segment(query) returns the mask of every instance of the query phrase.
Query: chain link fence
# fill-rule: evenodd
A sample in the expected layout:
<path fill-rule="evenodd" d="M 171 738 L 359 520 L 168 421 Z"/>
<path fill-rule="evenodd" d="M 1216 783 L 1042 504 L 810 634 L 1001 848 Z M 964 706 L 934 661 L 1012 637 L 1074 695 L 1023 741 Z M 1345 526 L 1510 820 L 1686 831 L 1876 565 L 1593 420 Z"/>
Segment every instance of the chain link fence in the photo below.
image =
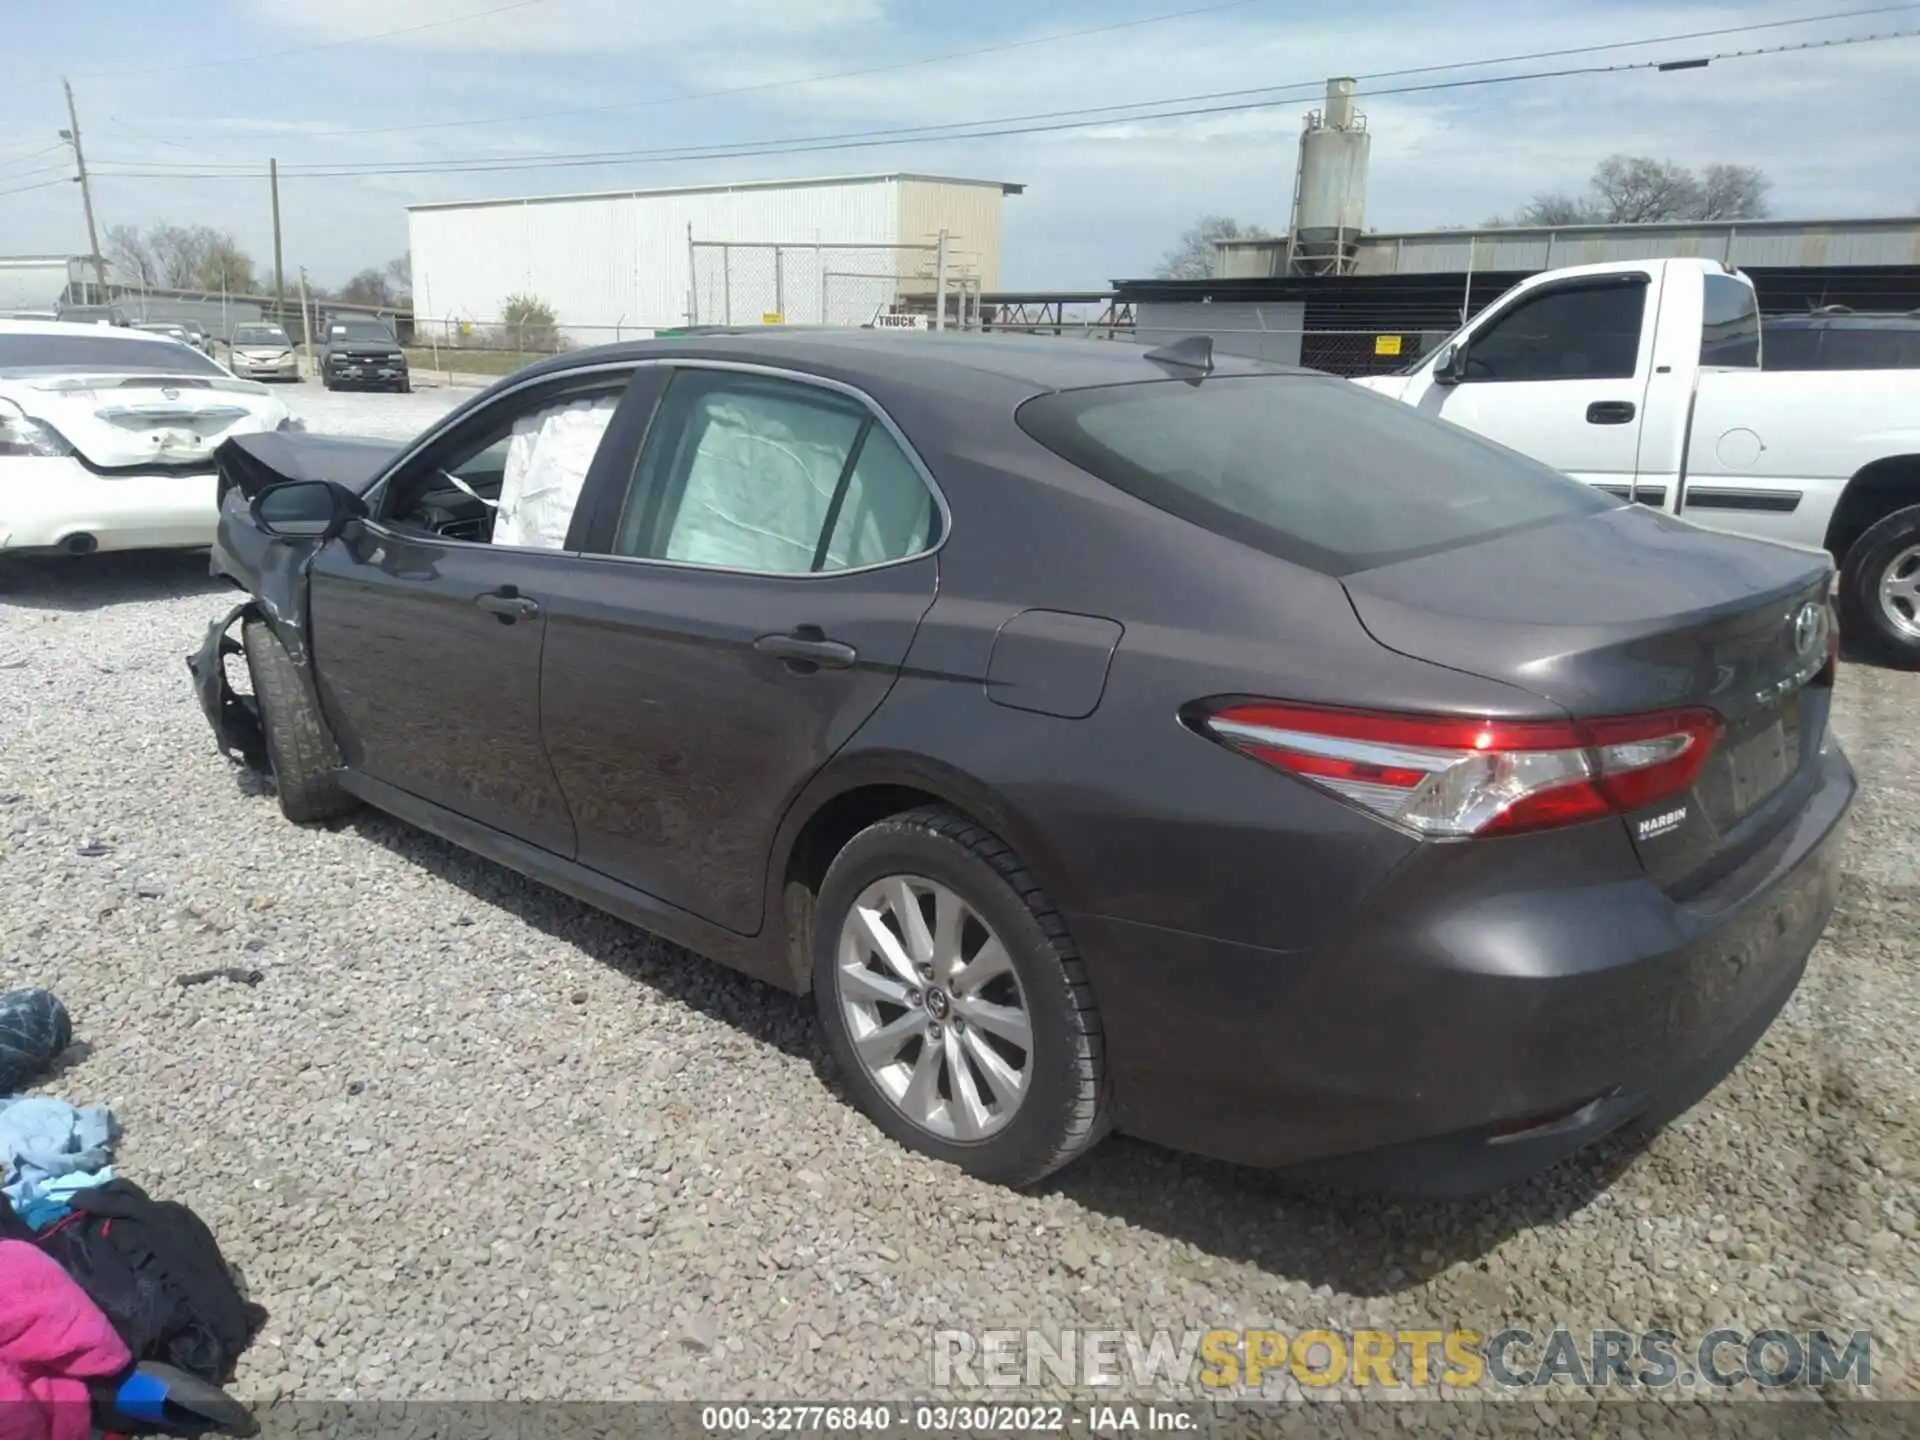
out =
<path fill-rule="evenodd" d="M 758 243 L 689 240 L 691 283 L 688 310 L 691 324 L 732 326 L 765 324 L 867 326 L 883 313 L 933 309 L 933 298 L 944 283 L 950 297 L 978 284 L 971 274 L 972 256 L 953 244 Z M 949 314 L 958 303 L 949 298 Z"/>

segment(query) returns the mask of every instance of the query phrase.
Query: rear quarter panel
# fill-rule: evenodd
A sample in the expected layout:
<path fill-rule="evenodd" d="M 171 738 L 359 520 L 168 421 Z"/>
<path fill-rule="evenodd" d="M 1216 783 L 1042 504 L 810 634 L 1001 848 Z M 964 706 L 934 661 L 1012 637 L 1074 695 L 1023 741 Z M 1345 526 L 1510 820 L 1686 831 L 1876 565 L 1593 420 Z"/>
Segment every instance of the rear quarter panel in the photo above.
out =
<path fill-rule="evenodd" d="M 1063 909 L 1295 948 L 1310 945 L 1405 852 L 1410 840 L 1349 807 L 1197 736 L 1181 722 L 1182 708 L 1209 697 L 1244 695 L 1503 715 L 1538 714 L 1553 707 L 1521 690 L 1416 660 L 1381 647 L 1362 628 L 1340 583 L 1178 520 L 1087 475 L 1021 434 L 986 425 L 927 457 L 953 506 L 953 531 L 941 555 L 940 594 L 920 626 L 897 687 L 836 762 L 855 766 L 865 753 L 910 752 L 993 798 L 1016 846 Z M 1121 630 L 1097 709 L 1076 719 L 1014 708 L 989 697 L 993 642 L 1010 619 L 1035 607 L 1105 619 Z"/>
<path fill-rule="evenodd" d="M 1699 377 L 1682 513 L 1696 524 L 1810 548 L 1822 547 L 1830 518 L 1850 478 L 1875 460 L 1920 453 L 1920 372 L 1810 372 L 1703 370 Z"/>

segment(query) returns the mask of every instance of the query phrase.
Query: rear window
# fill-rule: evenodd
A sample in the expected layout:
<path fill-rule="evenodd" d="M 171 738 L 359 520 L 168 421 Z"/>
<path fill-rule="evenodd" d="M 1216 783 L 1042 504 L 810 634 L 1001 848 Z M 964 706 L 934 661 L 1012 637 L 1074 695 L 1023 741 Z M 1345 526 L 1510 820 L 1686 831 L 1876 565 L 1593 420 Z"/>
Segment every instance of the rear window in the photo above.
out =
<path fill-rule="evenodd" d="M 123 338 L 107 332 L 75 335 L 17 334 L 0 335 L 0 371 L 96 371 L 220 375 L 224 373 L 219 366 L 189 346 L 159 338 Z"/>
<path fill-rule="evenodd" d="M 1342 380 L 1291 375 L 1142 383 L 1063 392 L 1027 401 L 1016 414 L 1019 425 L 1041 444 L 1112 485 L 1193 524 L 1328 574 L 1346 574 L 1605 509 L 1617 503 L 1559 472 L 1462 429 Z"/>

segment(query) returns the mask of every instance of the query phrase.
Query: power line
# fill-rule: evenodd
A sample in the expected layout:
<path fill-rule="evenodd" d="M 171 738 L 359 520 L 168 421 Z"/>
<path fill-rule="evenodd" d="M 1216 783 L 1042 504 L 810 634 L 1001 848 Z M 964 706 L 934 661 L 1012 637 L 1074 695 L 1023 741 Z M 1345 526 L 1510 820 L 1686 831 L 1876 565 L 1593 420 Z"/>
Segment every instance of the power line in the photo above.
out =
<path fill-rule="evenodd" d="M 21 152 L 0 158 L 0 166 L 11 166 L 27 160 L 31 160 L 56 151 L 64 150 L 66 146 L 64 141 L 57 141 L 52 144 L 31 151 Z"/>
<path fill-rule="evenodd" d="M 1266 0 L 1222 0 L 1218 3 L 1075 30 L 836 72 L 710 90 L 598 105 L 510 115 L 310 132 L 301 138 L 318 139 L 514 123 L 693 102 L 861 77 L 1055 43 L 1245 7 Z"/>
<path fill-rule="evenodd" d="M 22 180 L 37 176 L 68 172 L 71 168 L 66 162 L 54 165 L 37 167 L 0 174 L 0 181 L 13 181 Z M 62 149 L 66 148 L 63 142 Z"/>
<path fill-rule="evenodd" d="M 283 174 L 320 178 L 386 175 L 485 173 L 643 163 L 671 163 L 1001 137 L 1177 119 L 1272 108 L 1315 98 L 1320 93 L 1317 82 L 1313 90 L 1224 103 L 1193 103 L 1254 92 L 1238 91 L 917 127 L 906 127 L 720 145 L 609 152 L 577 152 L 513 158 L 487 157 L 470 160 L 283 166 Z M 1366 97 L 1427 93 L 1536 80 L 1660 70 L 1674 61 L 1654 60 L 1562 68 L 1370 89 Z M 1689 57 L 1711 63 L 1918 37 L 1920 29 L 1797 43 Z M 109 173 L 124 178 L 218 179 L 258 177 L 258 167 L 241 173 L 211 170 L 122 168 Z M 121 161 L 120 166 L 157 165 L 165 162 Z M 1152 113 L 1121 114 L 1145 109 Z"/>
<path fill-rule="evenodd" d="M 311 132 L 301 138 L 322 139 L 521 122 L 695 102 L 860 77 L 1047 44 L 1192 17 L 1240 7 L 1257 0 L 1228 0 L 1222 3 L 1077 30 L 851 70 L 641 100 L 512 115 Z M 1639 39 L 1610 42 L 1370 73 L 1354 77 L 1362 81 L 1395 78 L 1504 64 L 1526 63 L 1658 44 L 1673 43 L 1914 11 L 1920 4 L 1908 3 L 1846 10 L 1765 22 L 1755 22 Z M 1228 98 L 1321 83 L 1316 78 L 1279 85 L 1260 86 L 1190 98 Z M 1096 107 L 1109 112 L 1157 102 L 1138 102 L 1134 106 Z M 165 144 L 178 145 L 155 134 L 143 137 Z"/>
<path fill-rule="evenodd" d="M 70 178 L 60 178 L 12 188 L 0 191 L 0 196 L 6 196 L 20 194 L 75 182 Z"/>
<path fill-rule="evenodd" d="M 486 10 L 389 30 L 246 56 L 232 56 L 173 64 L 77 74 L 71 78 L 90 79 L 113 78 L 184 71 L 284 58 L 373 42 L 455 25 L 462 25 L 493 16 L 542 4 L 546 0 L 515 0 Z"/>
<path fill-rule="evenodd" d="M 899 135 L 906 136 L 985 125 L 999 125 L 1098 115 L 1119 116 L 1124 112 L 1168 105 L 1182 105 L 1308 89 L 1317 95 L 1325 81 L 1313 78 L 1288 83 L 1091 107 L 1081 107 L 985 120 L 874 130 L 806 137 L 807 142 Z M 1670 42 L 1775 28 L 1783 24 L 1806 23 L 1831 17 L 1807 17 L 1795 22 L 1774 22 L 1572 48 L 1379 72 L 1355 78 L 1365 81 L 1444 72 Z M 714 146 L 693 146 L 644 151 L 622 152 L 562 152 L 546 157 L 496 156 L 444 157 L 431 161 L 411 162 L 426 167 L 480 166 L 488 168 L 539 168 L 547 163 L 580 162 L 624 156 L 640 159 L 679 157 L 724 158 L 708 153 Z M 287 173 L 426 173 L 420 169 L 385 170 L 360 168 L 364 166 L 401 165 L 409 162 L 355 162 L 341 161 L 288 165 Z M 1607 69 L 1656 68 L 1662 61 L 1615 67 L 1594 67 L 1581 71 L 1555 71 L 1552 75 L 1594 73 Z M 743 153 L 782 153 L 778 148 L 761 151 L 760 146 L 779 146 L 781 141 L 739 142 Z M 201 167 L 205 169 L 234 168 L 256 173 L 258 163 L 222 162 Z M 128 162 L 158 168 L 192 168 L 179 161 Z M 1862 13 L 1920 10 L 1920 4 L 1905 4 Z M 1309 96 L 1288 96 L 1262 101 L 1261 105 L 1292 102 Z M 1805 48 L 1834 42 L 1803 42 L 1780 49 Z M 1840 44 L 1883 37 L 1855 37 Z M 1491 77 L 1484 83 L 1496 83 L 1508 77 Z M 1404 92 L 1375 90 L 1374 94 Z"/>

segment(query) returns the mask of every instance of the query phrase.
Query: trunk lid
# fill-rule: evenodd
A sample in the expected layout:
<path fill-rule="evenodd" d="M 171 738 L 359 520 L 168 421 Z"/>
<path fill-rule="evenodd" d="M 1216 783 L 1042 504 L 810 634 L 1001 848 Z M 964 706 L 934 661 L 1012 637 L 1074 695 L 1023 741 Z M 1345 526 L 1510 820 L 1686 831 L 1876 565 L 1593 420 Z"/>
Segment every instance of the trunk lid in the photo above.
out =
<path fill-rule="evenodd" d="M 1647 869 L 1663 882 L 1704 884 L 1733 865 L 1785 821 L 1811 777 L 1829 716 L 1830 563 L 1823 555 L 1708 532 L 1642 507 L 1623 507 L 1344 577 L 1344 584 L 1362 623 L 1377 641 L 1396 651 L 1523 688 L 1579 718 L 1706 706 L 1720 715 L 1725 728 L 1690 794 L 1625 817 Z"/>
<path fill-rule="evenodd" d="M 57 430 L 90 465 L 100 469 L 178 469 L 200 473 L 211 471 L 215 447 L 233 435 L 272 429 L 287 412 L 256 383 L 203 375 L 91 374 L 63 376 L 56 382 L 32 385 L 25 409 Z"/>

